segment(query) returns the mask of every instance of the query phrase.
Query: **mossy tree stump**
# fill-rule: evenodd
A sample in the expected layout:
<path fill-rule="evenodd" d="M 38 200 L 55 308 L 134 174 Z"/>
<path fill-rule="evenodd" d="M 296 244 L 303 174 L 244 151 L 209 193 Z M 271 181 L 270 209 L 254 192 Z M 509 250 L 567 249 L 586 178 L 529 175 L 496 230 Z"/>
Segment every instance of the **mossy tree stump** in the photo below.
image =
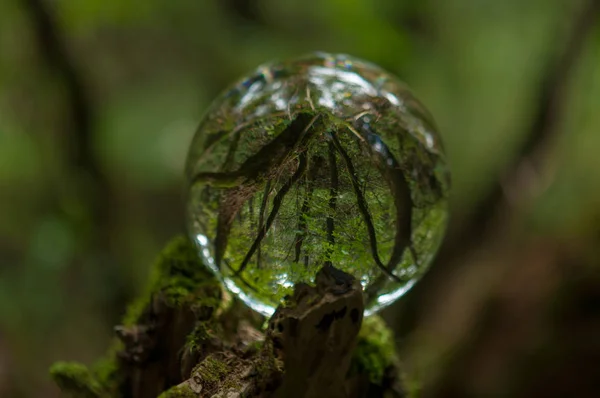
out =
<path fill-rule="evenodd" d="M 115 328 L 117 337 L 106 357 L 90 368 L 77 363 L 56 363 L 50 373 L 66 397 L 92 398 L 117 397 L 124 398 L 213 397 L 314 397 L 348 398 L 361 397 L 403 397 L 391 335 L 379 318 L 373 317 L 363 320 L 363 296 L 360 284 L 350 276 L 333 268 L 324 267 L 319 273 L 313 286 L 301 284 L 295 286 L 293 295 L 276 312 L 266 325 L 264 319 L 227 294 L 216 279 L 200 261 L 192 244 L 186 238 L 177 238 L 164 250 L 152 271 L 152 276 L 146 292 L 131 305 L 121 325 Z"/>

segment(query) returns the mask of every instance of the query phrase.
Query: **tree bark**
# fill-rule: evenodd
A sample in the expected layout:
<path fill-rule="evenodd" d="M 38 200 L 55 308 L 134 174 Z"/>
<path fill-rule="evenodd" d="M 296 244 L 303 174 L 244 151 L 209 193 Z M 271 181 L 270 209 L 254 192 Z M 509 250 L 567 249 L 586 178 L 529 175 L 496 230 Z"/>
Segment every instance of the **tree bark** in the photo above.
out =
<path fill-rule="evenodd" d="M 296 285 L 292 297 L 288 297 L 266 324 L 264 318 L 250 310 L 222 289 L 221 285 L 200 261 L 194 246 L 186 238 L 178 238 L 165 249 L 153 270 L 153 277 L 145 294 L 132 304 L 122 324 L 115 328 L 117 338 L 107 357 L 89 369 L 75 363 L 57 363 L 50 372 L 66 396 L 77 397 L 167 398 L 172 397 L 255 397 L 318 398 L 401 397 L 400 372 L 394 352 L 391 334 L 377 317 L 368 318 L 361 333 L 364 306 L 362 286 L 351 276 L 327 264 L 320 270 L 313 286 L 303 283 Z"/>

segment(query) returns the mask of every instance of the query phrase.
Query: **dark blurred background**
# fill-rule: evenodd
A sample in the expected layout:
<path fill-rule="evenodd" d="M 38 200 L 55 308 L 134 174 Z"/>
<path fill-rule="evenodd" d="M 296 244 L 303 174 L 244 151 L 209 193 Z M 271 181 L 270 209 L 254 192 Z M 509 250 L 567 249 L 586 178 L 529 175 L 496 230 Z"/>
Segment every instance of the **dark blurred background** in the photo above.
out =
<path fill-rule="evenodd" d="M 128 301 L 140 291 L 154 257 L 171 237 L 183 232 L 183 164 L 188 144 L 207 105 L 225 86 L 262 62 L 317 50 L 348 53 L 376 63 L 401 77 L 432 112 L 442 133 L 452 173 L 452 220 L 448 240 L 430 273 L 401 302 L 383 313 L 395 330 L 405 364 L 409 389 L 429 394 L 446 390 L 442 396 L 533 396 L 547 387 L 558 393 L 562 376 L 568 396 L 594 377 L 600 379 L 597 277 L 600 212 L 600 30 L 594 25 L 592 1 L 568 0 L 288 0 L 125 1 L 119 0 L 5 0 L 0 3 L 0 397 L 57 397 L 46 371 L 51 363 L 62 358 L 90 363 L 102 354 Z M 554 351 L 556 340 L 567 346 Z"/>

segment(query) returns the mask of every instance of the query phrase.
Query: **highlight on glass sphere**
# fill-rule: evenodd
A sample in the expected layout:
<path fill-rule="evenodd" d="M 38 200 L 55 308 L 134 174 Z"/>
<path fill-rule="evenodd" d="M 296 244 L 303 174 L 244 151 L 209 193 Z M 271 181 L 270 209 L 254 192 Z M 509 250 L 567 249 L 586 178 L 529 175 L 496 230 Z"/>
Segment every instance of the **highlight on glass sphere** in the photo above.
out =
<path fill-rule="evenodd" d="M 402 82 L 376 65 L 346 55 L 317 53 L 295 59 L 263 65 L 234 85 L 215 100 L 204 117 L 191 144 L 186 165 L 188 229 L 204 262 L 225 284 L 227 288 L 252 308 L 265 315 L 271 315 L 297 282 L 312 283 L 318 271 L 324 267 L 332 267 L 352 275 L 362 283 L 367 316 L 398 299 L 423 275 L 434 257 L 445 231 L 449 180 L 441 143 L 430 115 Z"/>

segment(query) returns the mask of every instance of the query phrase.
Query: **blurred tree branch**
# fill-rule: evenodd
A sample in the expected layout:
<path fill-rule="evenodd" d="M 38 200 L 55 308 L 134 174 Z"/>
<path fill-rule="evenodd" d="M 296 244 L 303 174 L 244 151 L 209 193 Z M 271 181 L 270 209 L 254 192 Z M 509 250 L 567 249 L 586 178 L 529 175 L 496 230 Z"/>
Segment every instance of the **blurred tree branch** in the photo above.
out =
<path fill-rule="evenodd" d="M 259 2 L 255 0 L 224 0 L 223 3 L 229 11 L 237 17 L 246 22 L 255 23 L 264 23 L 264 17 Z"/>
<path fill-rule="evenodd" d="M 497 230 L 498 222 L 503 223 L 508 219 L 506 215 L 533 194 L 530 187 L 535 187 L 543 177 L 546 158 L 559 131 L 568 100 L 568 89 L 573 71 L 582 55 L 587 39 L 597 22 L 600 11 L 600 0 L 588 0 L 574 17 L 563 48 L 540 74 L 540 83 L 534 98 L 536 104 L 530 127 L 524 134 L 525 138 L 521 146 L 515 153 L 513 160 L 507 164 L 499 179 L 495 181 L 485 196 L 479 201 L 466 221 L 460 225 L 452 226 L 442 247 L 437 263 L 449 263 L 482 243 L 492 230 Z M 560 36 L 552 42 L 561 43 Z"/>
<path fill-rule="evenodd" d="M 600 12 L 600 0 L 587 0 L 573 17 L 568 34 L 555 38 L 554 43 L 565 43 L 540 74 L 539 86 L 534 96 L 535 105 L 530 125 L 523 141 L 512 161 L 507 164 L 501 176 L 475 206 L 470 216 L 463 221 L 450 223 L 450 227 L 439 253 L 431 267 L 431 271 L 425 275 L 418 288 L 413 290 L 399 303 L 386 310 L 386 318 L 395 324 L 394 328 L 400 339 L 424 326 L 423 322 L 441 321 L 440 308 L 445 307 L 444 314 L 459 311 L 465 318 L 469 312 L 468 308 L 452 309 L 447 302 L 452 295 L 463 296 L 464 302 L 485 300 L 496 293 L 490 289 L 486 290 L 484 281 L 493 273 L 492 279 L 501 279 L 507 270 L 517 269 L 514 259 L 507 260 L 503 253 L 508 250 L 506 242 L 511 239 L 510 227 L 535 196 L 540 194 L 539 188 L 548 183 L 548 157 L 560 131 L 563 116 L 568 105 L 568 90 L 572 73 L 582 55 L 586 42 L 597 23 Z M 476 287 L 469 285 L 470 280 L 480 280 Z M 410 351 L 410 341 L 400 343 Z M 489 270 L 489 262 L 495 263 L 495 270 Z M 521 260 L 516 264 L 525 266 Z M 505 259 L 504 263 L 497 259 Z"/>
<path fill-rule="evenodd" d="M 564 43 L 557 55 L 540 75 L 540 82 L 534 97 L 535 109 L 525 139 L 500 178 L 476 206 L 470 218 L 450 231 L 426 284 L 402 304 L 410 313 L 403 314 L 401 329 L 414 331 L 404 343 L 406 361 L 416 374 L 426 373 L 421 397 L 462 397 L 494 395 L 516 397 L 597 396 L 595 382 L 600 351 L 594 337 L 600 324 L 597 237 L 579 242 L 564 241 L 548 238 L 531 240 L 513 237 L 515 221 L 547 184 L 552 171 L 549 157 L 561 129 L 562 119 L 568 107 L 568 92 L 571 78 L 600 15 L 600 0 L 587 0 L 572 19 L 569 33 L 555 43 Z"/>
<path fill-rule="evenodd" d="M 64 87 L 64 98 L 67 113 L 65 117 L 68 124 L 64 131 L 64 143 L 66 150 L 68 165 L 75 174 L 76 183 L 86 207 L 89 209 L 89 215 L 93 230 L 92 234 L 106 232 L 108 228 L 102 227 L 108 223 L 110 194 L 108 181 L 101 168 L 93 148 L 94 117 L 92 100 L 81 75 L 68 51 L 58 22 L 51 9 L 44 0 L 22 0 L 24 8 L 30 17 L 38 47 L 47 68 L 54 73 L 59 81 Z"/>

